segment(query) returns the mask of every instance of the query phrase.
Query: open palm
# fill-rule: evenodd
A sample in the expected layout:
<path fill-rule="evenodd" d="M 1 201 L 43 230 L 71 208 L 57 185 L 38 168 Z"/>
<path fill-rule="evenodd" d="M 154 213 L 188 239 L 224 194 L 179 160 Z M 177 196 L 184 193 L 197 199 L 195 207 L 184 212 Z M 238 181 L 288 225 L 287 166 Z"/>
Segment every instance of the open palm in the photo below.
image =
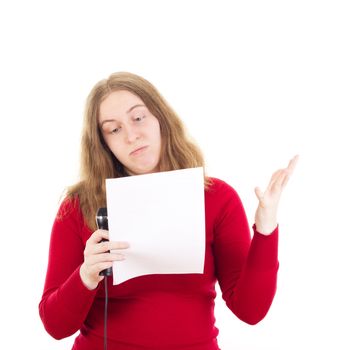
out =
<path fill-rule="evenodd" d="M 266 234 L 274 228 L 277 224 L 277 213 L 279 201 L 282 193 L 286 185 L 296 166 L 299 156 L 295 155 L 290 161 L 287 167 L 282 169 L 277 170 L 272 176 L 267 188 L 263 191 L 258 187 L 255 188 L 255 193 L 259 201 L 258 207 L 255 216 L 255 221 L 258 231 Z"/>

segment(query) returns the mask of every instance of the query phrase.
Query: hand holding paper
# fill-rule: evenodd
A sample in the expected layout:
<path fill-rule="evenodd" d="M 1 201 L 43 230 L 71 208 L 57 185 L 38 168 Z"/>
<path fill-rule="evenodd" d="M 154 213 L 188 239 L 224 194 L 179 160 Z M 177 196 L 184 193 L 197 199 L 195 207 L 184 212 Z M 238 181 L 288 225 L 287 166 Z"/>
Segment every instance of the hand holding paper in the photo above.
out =
<path fill-rule="evenodd" d="M 205 221 L 203 168 L 192 168 L 188 169 L 111 179 L 106 181 L 109 230 L 110 241 L 127 241 L 131 247 L 125 252 L 126 260 L 113 263 L 113 284 L 119 284 L 134 277 L 151 274 L 168 274 L 203 273 L 205 250 Z"/>

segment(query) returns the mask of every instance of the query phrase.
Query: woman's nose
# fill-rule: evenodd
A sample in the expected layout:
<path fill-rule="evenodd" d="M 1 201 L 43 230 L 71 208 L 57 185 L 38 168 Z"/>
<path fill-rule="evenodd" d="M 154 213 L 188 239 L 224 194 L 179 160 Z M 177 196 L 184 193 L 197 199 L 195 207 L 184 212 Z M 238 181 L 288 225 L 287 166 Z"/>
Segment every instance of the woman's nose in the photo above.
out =
<path fill-rule="evenodd" d="M 124 128 L 125 132 L 125 141 L 128 143 L 132 143 L 140 137 L 139 133 L 136 129 L 135 127 L 131 126 L 127 126 Z"/>

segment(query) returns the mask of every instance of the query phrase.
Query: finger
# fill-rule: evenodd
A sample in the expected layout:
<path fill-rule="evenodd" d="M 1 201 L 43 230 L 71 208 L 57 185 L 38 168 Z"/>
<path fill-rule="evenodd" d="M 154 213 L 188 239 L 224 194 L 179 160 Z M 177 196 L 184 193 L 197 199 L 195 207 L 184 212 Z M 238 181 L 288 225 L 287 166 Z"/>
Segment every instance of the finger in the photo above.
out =
<path fill-rule="evenodd" d="M 112 241 L 108 242 L 110 243 L 110 250 L 121 249 L 128 249 L 130 246 L 128 242 L 122 241 Z"/>
<path fill-rule="evenodd" d="M 263 193 L 259 187 L 255 187 L 255 188 L 254 190 L 257 197 L 259 201 L 262 201 L 263 197 Z"/>
<path fill-rule="evenodd" d="M 295 155 L 289 162 L 288 166 L 284 169 L 280 169 L 274 172 L 267 187 L 265 192 L 268 191 L 280 191 L 287 183 L 291 174 L 292 174 L 298 161 L 299 157 L 299 155 Z M 258 198 L 262 198 L 258 196 L 258 194 L 257 193 Z"/>
<path fill-rule="evenodd" d="M 98 274 L 102 271 L 106 269 L 111 268 L 113 266 L 113 262 L 102 262 L 97 264 L 96 264 L 92 267 L 91 272 L 94 274 Z"/>
<path fill-rule="evenodd" d="M 106 262 L 102 262 L 94 264 L 91 271 L 96 274 L 96 273 L 98 274 L 103 270 L 113 267 L 113 261 L 108 261 Z M 119 259 L 120 261 L 125 259 Z"/>
<path fill-rule="evenodd" d="M 100 263 L 104 262 L 108 262 L 119 261 L 125 260 L 125 255 L 118 253 L 103 253 L 99 254 L 91 255 L 90 258 L 89 256 L 86 262 L 88 266 L 93 266 Z"/>
<path fill-rule="evenodd" d="M 295 168 L 297 164 L 299 159 L 299 155 L 297 155 L 293 157 L 290 161 L 287 168 L 290 174 L 291 175 L 294 171 Z"/>
<path fill-rule="evenodd" d="M 299 159 L 299 155 L 295 155 L 289 162 L 287 169 L 286 167 L 287 175 L 283 180 L 281 186 L 284 187 L 286 186 L 288 182 L 291 175 L 292 175 L 297 164 Z"/>
<path fill-rule="evenodd" d="M 289 177 L 289 173 L 287 169 L 284 169 L 280 171 L 279 175 L 276 179 L 273 185 L 273 190 L 281 191 L 281 190 L 284 186 L 285 181 L 288 181 Z"/>
<path fill-rule="evenodd" d="M 282 169 L 279 169 L 277 170 L 273 173 L 271 177 L 270 182 L 274 181 L 279 175 Z"/>
<path fill-rule="evenodd" d="M 102 230 L 96 230 L 90 237 L 86 242 L 86 246 L 84 251 L 84 255 L 87 256 L 100 253 L 105 252 L 109 250 L 108 245 L 103 242 L 108 242 L 108 231 Z"/>
<path fill-rule="evenodd" d="M 266 190 L 269 191 L 273 189 L 271 188 L 273 188 L 280 177 L 282 172 L 283 172 L 283 169 L 280 169 L 276 171 L 272 176 Z"/>
<path fill-rule="evenodd" d="M 285 186 L 286 186 L 290 178 L 290 174 L 287 175 L 289 176 L 286 176 L 282 183 L 282 185 L 281 185 L 283 189 Z"/>
<path fill-rule="evenodd" d="M 125 242 L 123 242 L 117 241 L 119 242 L 113 241 L 103 241 L 90 246 L 88 247 L 90 248 L 89 250 L 90 254 L 98 254 L 110 251 L 110 250 L 114 250 L 125 249 L 129 248 L 129 243 Z"/>
<path fill-rule="evenodd" d="M 95 244 L 99 243 L 102 239 L 104 239 L 108 240 L 109 238 L 109 232 L 106 230 L 99 229 L 94 232 L 93 233 L 87 241 L 86 243 L 89 244 Z"/>
<path fill-rule="evenodd" d="M 280 169 L 274 172 L 271 178 L 271 181 L 276 180 L 277 177 L 279 177 L 280 173 L 283 171 L 287 170 L 290 175 L 292 174 L 295 168 L 299 158 L 299 155 L 295 155 L 289 162 L 287 168 L 284 169 Z"/>

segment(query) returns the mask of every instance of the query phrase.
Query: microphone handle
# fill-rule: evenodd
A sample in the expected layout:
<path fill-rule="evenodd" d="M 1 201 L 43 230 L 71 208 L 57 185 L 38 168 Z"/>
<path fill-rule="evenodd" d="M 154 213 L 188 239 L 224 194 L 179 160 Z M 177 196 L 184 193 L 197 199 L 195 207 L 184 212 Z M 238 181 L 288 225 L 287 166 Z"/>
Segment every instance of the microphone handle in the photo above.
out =
<path fill-rule="evenodd" d="M 110 267 L 108 268 L 103 270 L 99 272 L 100 277 L 101 276 L 105 276 L 107 277 L 112 275 L 112 267 Z M 104 242 L 109 240 L 103 239 L 102 238 L 101 242 Z"/>
<path fill-rule="evenodd" d="M 99 208 L 99 209 L 96 215 L 96 222 L 99 229 L 108 230 L 108 222 L 107 209 L 105 208 Z M 111 276 L 112 274 L 112 267 L 107 268 L 99 272 L 99 275 L 102 276 Z M 108 241 L 107 239 L 102 239 L 101 242 Z"/>

